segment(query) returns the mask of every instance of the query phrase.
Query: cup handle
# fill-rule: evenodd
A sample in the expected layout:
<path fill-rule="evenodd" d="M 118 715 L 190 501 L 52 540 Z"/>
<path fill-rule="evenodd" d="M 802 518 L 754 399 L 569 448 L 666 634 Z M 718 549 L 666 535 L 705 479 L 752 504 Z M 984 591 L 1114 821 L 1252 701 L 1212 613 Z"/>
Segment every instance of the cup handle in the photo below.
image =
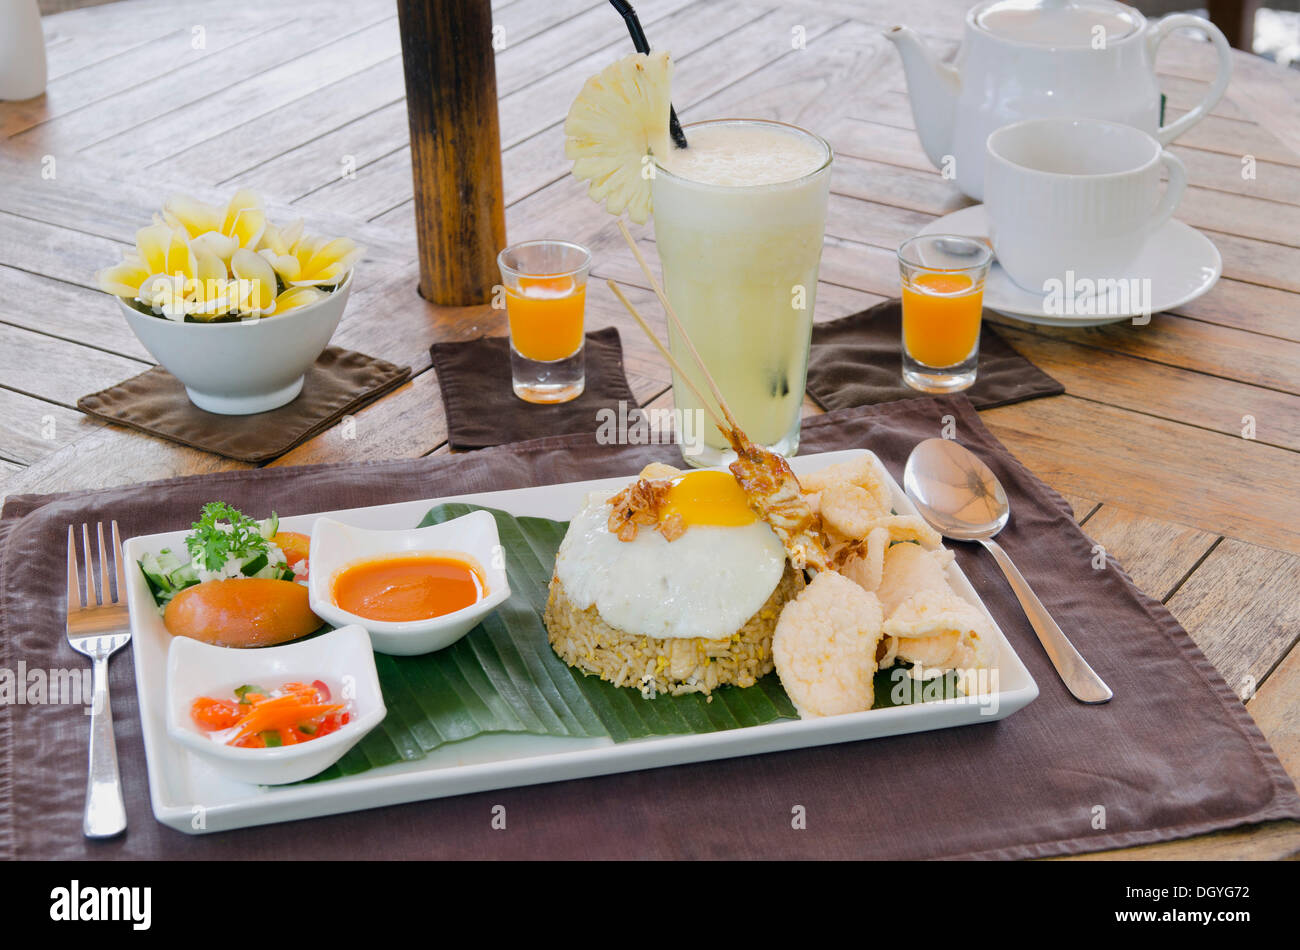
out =
<path fill-rule="evenodd" d="M 1201 31 L 1214 44 L 1218 59 L 1217 74 L 1207 95 L 1196 107 L 1180 118 L 1159 128 L 1156 137 L 1162 145 L 1167 145 L 1181 135 L 1207 115 L 1222 98 L 1230 81 L 1232 69 L 1232 50 L 1223 34 L 1214 24 L 1200 17 L 1189 14 L 1174 14 L 1165 17 L 1157 23 L 1148 41 L 1152 69 L 1154 70 L 1158 47 L 1174 29 L 1188 27 Z"/>
<path fill-rule="evenodd" d="M 1168 172 L 1168 181 L 1164 195 L 1154 211 L 1149 228 L 1152 233 L 1161 227 L 1171 217 L 1183 194 L 1187 183 L 1187 176 L 1185 166 L 1176 156 L 1166 150 L 1162 150 L 1160 157 Z"/>

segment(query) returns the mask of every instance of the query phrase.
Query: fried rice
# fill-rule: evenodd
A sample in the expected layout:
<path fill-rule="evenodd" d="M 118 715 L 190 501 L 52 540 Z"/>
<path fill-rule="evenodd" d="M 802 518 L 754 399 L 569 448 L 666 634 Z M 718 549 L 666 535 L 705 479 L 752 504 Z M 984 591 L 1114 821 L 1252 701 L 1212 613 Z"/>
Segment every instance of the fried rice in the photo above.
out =
<path fill-rule="evenodd" d="M 606 623 L 594 604 L 582 609 L 570 599 L 558 577 L 552 577 L 545 617 L 549 640 L 557 655 L 570 665 L 619 686 L 637 688 L 648 698 L 664 692 L 673 696 L 696 692 L 707 694 L 719 686 L 730 684 L 746 687 L 773 670 L 772 638 L 782 607 L 803 589 L 805 577 L 787 563 L 783 576 L 762 607 L 729 637 L 718 639 L 674 637 L 654 638 L 625 631 Z"/>

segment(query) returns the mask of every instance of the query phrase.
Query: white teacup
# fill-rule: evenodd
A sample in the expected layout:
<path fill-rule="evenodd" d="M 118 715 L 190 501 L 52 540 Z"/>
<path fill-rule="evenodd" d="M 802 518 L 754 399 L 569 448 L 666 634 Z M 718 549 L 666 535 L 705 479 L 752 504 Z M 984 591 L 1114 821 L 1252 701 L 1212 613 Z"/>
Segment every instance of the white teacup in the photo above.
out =
<path fill-rule="evenodd" d="M 1051 281 L 1066 281 L 1068 270 L 1078 279 L 1107 280 L 1126 278 L 1149 236 L 1170 218 L 1186 186 L 1186 168 L 1150 134 L 1128 125 L 1084 118 L 1040 118 L 1007 125 L 991 133 L 986 142 L 985 206 L 998 263 L 1018 285 L 1034 293 L 1046 293 Z M 1160 188 L 1161 166 L 1168 170 L 1168 183 L 1162 198 Z"/>

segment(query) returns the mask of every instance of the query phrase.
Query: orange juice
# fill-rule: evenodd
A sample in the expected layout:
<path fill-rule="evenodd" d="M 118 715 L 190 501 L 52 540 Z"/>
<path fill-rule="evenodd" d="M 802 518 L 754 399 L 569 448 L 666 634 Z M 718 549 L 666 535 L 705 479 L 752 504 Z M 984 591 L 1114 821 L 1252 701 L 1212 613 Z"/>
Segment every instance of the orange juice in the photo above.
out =
<path fill-rule="evenodd" d="M 982 307 L 982 286 L 976 289 L 974 280 L 967 274 L 921 273 L 913 278 L 910 285 L 905 282 L 902 289 L 903 331 L 904 346 L 912 358 L 927 366 L 939 368 L 953 366 L 966 360 L 974 349 L 979 335 Z"/>
<path fill-rule="evenodd" d="M 506 305 L 510 336 L 514 347 L 522 356 L 532 360 L 550 362 L 571 357 L 582 344 L 585 297 L 585 284 L 578 284 L 573 277 L 521 276 L 518 288 L 506 287 Z"/>

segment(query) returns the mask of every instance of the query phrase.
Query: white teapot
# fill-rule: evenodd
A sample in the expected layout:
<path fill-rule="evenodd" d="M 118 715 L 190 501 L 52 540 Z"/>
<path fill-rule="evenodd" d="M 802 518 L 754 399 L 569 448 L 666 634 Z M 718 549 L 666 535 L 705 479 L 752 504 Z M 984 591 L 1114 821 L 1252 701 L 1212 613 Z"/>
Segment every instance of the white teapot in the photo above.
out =
<path fill-rule="evenodd" d="M 885 33 L 902 56 L 916 128 L 927 156 L 971 197 L 982 201 L 986 138 L 997 128 L 1026 118 L 1069 116 L 1111 120 L 1142 128 L 1166 145 L 1205 116 L 1223 96 L 1231 75 L 1231 50 L 1222 33 L 1206 19 L 1177 13 L 1150 25 L 1139 11 L 1114 0 L 988 0 L 967 12 L 963 43 L 953 66 L 944 64 L 913 30 L 898 25 Z M 1218 54 L 1218 73 L 1203 101 L 1177 120 L 1160 126 L 1161 98 L 1154 67 L 1158 46 L 1173 29 L 1190 26 L 1207 34 Z"/>

